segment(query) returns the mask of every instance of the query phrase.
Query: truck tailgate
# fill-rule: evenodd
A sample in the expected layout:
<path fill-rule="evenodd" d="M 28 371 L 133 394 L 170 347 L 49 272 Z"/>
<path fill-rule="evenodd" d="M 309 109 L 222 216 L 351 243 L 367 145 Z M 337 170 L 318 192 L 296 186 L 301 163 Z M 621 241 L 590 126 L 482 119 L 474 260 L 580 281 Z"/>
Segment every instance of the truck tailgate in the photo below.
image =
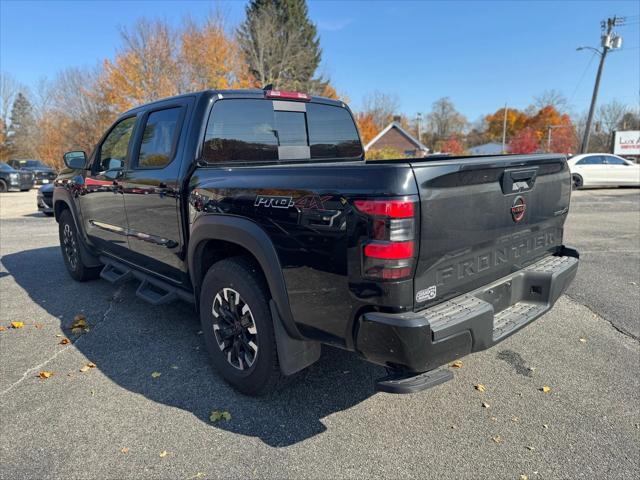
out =
<path fill-rule="evenodd" d="M 563 227 L 568 211 L 571 191 L 570 174 L 564 157 L 555 155 L 509 155 L 503 156 L 466 158 L 432 161 L 411 161 L 420 194 L 420 247 L 414 282 L 415 310 L 419 310 L 473 290 L 519 270 L 544 257 L 555 253 L 562 244 Z"/>

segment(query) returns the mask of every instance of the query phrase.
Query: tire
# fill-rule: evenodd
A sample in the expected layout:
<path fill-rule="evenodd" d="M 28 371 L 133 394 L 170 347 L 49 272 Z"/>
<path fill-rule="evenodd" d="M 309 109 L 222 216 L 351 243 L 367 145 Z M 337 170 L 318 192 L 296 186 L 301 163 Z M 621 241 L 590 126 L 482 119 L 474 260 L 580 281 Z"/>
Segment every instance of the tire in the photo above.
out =
<path fill-rule="evenodd" d="M 581 176 L 577 174 L 574 174 L 572 177 L 572 183 L 573 189 L 578 189 L 582 187 L 583 185 L 583 180 Z"/>
<path fill-rule="evenodd" d="M 54 216 L 54 212 L 43 212 L 45 216 L 52 217 Z"/>
<path fill-rule="evenodd" d="M 6 183 L 4 180 L 0 180 L 0 193 L 4 193 L 8 191 L 8 188 Z"/>
<path fill-rule="evenodd" d="M 200 314 L 202 330 L 211 361 L 214 367 L 224 380 L 241 393 L 252 396 L 266 395 L 276 390 L 283 379 L 279 365 L 272 318 L 269 306 L 270 294 L 260 271 L 247 257 L 235 257 L 217 262 L 210 268 L 205 276 L 200 293 Z"/>
<path fill-rule="evenodd" d="M 68 272 L 73 279 L 80 282 L 91 280 L 98 278 L 100 273 L 101 267 L 88 267 L 82 262 L 78 234 L 72 214 L 69 210 L 65 210 L 60 214 L 59 227 L 59 238 L 63 259 Z"/>

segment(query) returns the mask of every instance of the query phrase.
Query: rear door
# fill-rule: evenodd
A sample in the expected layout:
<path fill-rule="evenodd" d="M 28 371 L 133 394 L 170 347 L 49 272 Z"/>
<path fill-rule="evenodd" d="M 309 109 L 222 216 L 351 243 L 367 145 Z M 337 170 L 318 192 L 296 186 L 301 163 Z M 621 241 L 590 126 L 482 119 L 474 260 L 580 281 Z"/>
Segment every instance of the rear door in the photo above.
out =
<path fill-rule="evenodd" d="M 553 252 L 562 244 L 563 228 L 569 205 L 571 189 L 569 170 L 564 157 L 548 156 L 513 156 L 472 159 L 473 158 L 412 163 L 419 189 L 421 214 L 419 257 L 414 284 L 417 308 L 422 308 L 470 291 L 520 269 Z"/>
<path fill-rule="evenodd" d="M 188 97 L 152 105 L 154 106 L 141 114 L 140 126 L 132 147 L 131 161 L 121 181 L 128 224 L 129 250 L 126 257 L 131 262 L 160 274 L 169 279 L 179 282 L 183 281 L 185 272 L 184 262 L 180 255 L 180 250 L 183 242 L 178 211 L 180 188 L 179 175 L 182 143 L 186 134 L 185 119 L 189 118 L 188 113 L 194 101 Z"/>

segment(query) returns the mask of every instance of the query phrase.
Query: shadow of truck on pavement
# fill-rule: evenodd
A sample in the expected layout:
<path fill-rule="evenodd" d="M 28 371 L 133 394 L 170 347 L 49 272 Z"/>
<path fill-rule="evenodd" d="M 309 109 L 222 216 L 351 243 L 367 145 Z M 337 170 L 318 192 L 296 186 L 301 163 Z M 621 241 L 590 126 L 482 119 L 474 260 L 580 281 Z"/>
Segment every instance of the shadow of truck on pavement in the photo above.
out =
<path fill-rule="evenodd" d="M 72 280 L 66 272 L 58 247 L 47 247 L 6 255 L 1 259 L 4 266 L 35 303 L 60 320 L 60 327 L 89 361 L 94 362 L 100 371 L 119 386 L 157 402 L 188 411 L 212 427 L 259 438 L 270 446 L 280 447 L 291 445 L 326 431 L 321 419 L 331 414 L 350 408 L 374 394 L 373 381 L 385 374 L 384 369 L 365 362 L 353 353 L 326 347 L 319 362 L 296 376 L 280 391 L 268 397 L 252 398 L 237 393 L 216 375 L 209 362 L 197 315 L 191 305 L 178 302 L 161 306 L 151 306 L 135 296 L 136 283 L 114 286 L 101 279 L 81 284 Z M 74 315 L 84 310 L 91 330 L 78 338 L 69 331 Z M 228 410 L 232 415 L 231 421 L 211 424 L 209 417 L 211 410 Z M 99 312 L 82 306 L 99 305 Z M 162 375 L 155 379 L 150 376 L 155 370 Z"/>

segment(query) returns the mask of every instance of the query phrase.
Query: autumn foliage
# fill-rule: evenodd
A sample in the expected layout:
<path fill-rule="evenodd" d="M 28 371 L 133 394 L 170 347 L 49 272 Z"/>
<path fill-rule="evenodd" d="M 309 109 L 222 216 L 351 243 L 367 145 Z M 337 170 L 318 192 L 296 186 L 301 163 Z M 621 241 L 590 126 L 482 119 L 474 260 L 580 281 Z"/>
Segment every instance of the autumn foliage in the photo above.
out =
<path fill-rule="evenodd" d="M 455 155 L 460 155 L 464 154 L 464 148 L 462 144 L 459 140 L 457 136 L 453 135 L 442 143 L 441 151 L 444 153 L 449 153 Z"/>
<path fill-rule="evenodd" d="M 526 127 L 518 132 L 511 140 L 508 145 L 510 153 L 519 154 L 524 154 L 533 153 L 538 150 L 540 142 L 536 131 L 530 127 Z"/>

